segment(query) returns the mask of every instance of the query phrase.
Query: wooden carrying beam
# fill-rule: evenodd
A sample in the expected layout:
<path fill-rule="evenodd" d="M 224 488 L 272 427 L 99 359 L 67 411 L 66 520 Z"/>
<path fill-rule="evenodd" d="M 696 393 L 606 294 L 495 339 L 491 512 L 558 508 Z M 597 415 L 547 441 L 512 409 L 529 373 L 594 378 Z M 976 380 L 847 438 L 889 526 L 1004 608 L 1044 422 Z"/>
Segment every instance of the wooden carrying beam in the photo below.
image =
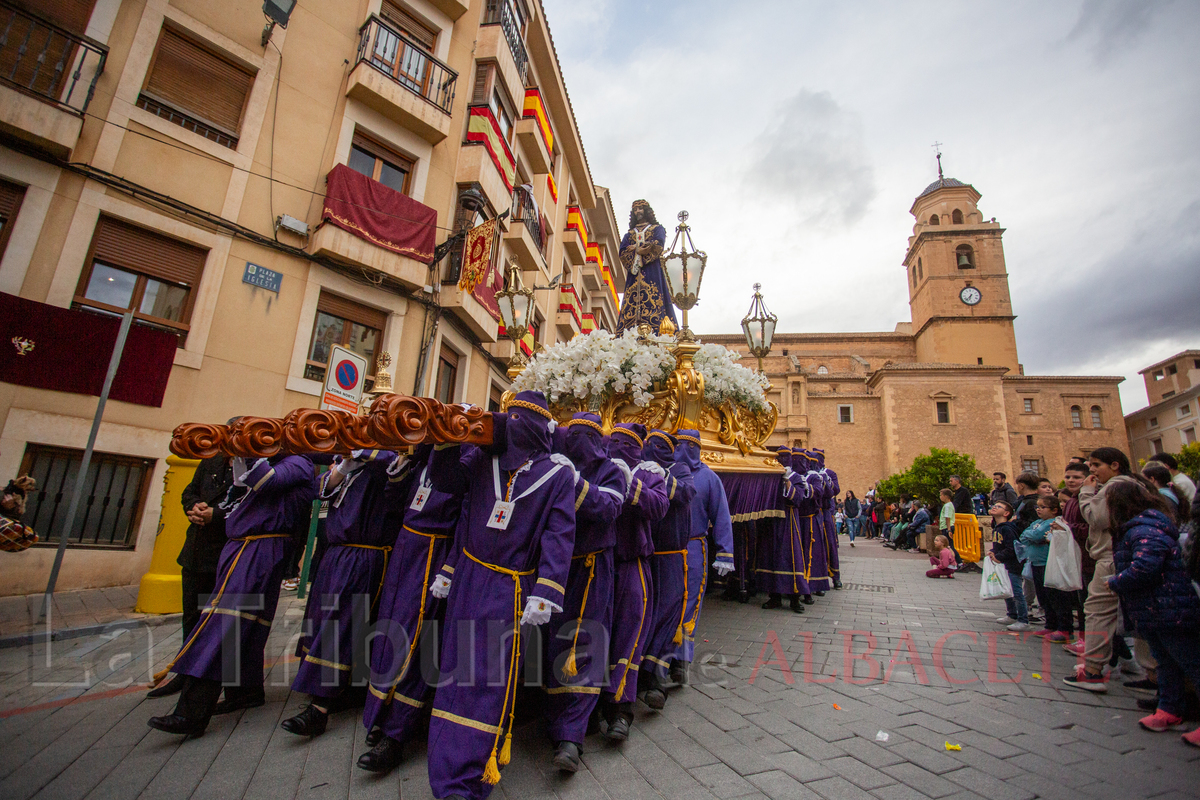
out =
<path fill-rule="evenodd" d="M 448 443 L 490 445 L 493 439 L 492 415 L 481 408 L 445 404 L 430 398 L 385 394 L 375 400 L 367 417 L 336 410 L 295 409 L 283 419 L 243 416 L 232 425 L 197 423 L 183 423 L 174 430 L 170 451 L 181 458 L 201 459 L 222 453 L 229 456 L 246 458 L 271 457 L 282 454 L 347 454 L 356 449 L 400 449 L 424 443 Z"/>

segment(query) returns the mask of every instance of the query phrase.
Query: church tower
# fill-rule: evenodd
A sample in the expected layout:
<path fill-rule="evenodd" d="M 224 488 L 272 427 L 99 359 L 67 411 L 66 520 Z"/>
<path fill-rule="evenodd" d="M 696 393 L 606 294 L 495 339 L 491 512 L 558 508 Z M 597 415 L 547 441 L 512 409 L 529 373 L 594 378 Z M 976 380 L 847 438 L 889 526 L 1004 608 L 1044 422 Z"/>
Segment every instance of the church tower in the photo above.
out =
<path fill-rule="evenodd" d="M 917 361 L 923 363 L 950 363 L 1009 367 L 1011 376 L 1019 373 L 1011 304 L 1002 241 L 1003 230 L 993 218 L 985 222 L 976 204 L 982 195 L 972 186 L 943 176 L 939 153 L 939 178 L 923 190 L 909 210 L 916 220 L 904 262 L 906 269 Z"/>

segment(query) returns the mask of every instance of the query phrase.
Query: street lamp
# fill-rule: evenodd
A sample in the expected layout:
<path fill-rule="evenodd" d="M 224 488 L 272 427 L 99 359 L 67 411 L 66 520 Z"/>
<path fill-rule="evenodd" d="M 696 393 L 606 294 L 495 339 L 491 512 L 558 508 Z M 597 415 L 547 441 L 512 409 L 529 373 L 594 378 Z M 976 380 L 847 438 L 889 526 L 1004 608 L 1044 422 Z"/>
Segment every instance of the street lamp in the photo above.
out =
<path fill-rule="evenodd" d="M 682 312 L 682 324 L 677 336 L 678 341 L 695 341 L 695 337 L 688 327 L 688 311 L 696 305 L 707 258 L 707 254 L 695 248 L 690 235 L 690 229 L 686 222 L 689 213 L 682 210 L 677 216 L 679 223 L 669 251 L 662 259 L 662 263 L 672 301 Z M 680 249 L 676 253 L 675 248 L 678 243 Z"/>
<path fill-rule="evenodd" d="M 528 362 L 519 344 L 528 333 L 534 302 L 534 291 L 523 287 L 518 266 L 515 260 L 509 262 L 506 272 L 505 288 L 495 294 L 506 337 L 513 341 L 514 348 L 509 367 L 509 377 L 515 377 Z"/>
<path fill-rule="evenodd" d="M 777 317 L 766 308 L 761 293 L 761 284 L 755 282 L 752 304 L 746 317 L 742 320 L 741 325 L 750 353 L 757 358 L 759 372 L 763 373 L 763 359 L 771 349 L 773 336 L 777 321 Z"/>

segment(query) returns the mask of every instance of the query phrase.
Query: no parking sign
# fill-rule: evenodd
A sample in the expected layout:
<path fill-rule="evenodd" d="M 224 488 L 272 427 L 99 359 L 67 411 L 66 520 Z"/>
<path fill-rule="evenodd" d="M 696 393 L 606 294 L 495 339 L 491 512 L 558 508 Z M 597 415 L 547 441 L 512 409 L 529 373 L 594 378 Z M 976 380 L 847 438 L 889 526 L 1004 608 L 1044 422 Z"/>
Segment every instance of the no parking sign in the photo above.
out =
<path fill-rule="evenodd" d="M 332 349 L 326 372 L 325 384 L 320 406 L 321 410 L 337 409 L 357 414 L 364 387 L 367 369 L 367 359 L 343 347 L 335 345 Z"/>

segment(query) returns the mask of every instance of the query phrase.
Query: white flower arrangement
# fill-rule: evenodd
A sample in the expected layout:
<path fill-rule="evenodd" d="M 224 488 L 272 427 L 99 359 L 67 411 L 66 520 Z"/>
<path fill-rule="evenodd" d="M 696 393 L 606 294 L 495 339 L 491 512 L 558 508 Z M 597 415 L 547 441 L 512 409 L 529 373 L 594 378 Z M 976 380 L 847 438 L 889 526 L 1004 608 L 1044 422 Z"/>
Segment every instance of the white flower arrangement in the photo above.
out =
<path fill-rule="evenodd" d="M 676 366 L 676 360 L 667 347 L 674 342 L 670 337 L 649 336 L 640 341 L 635 329 L 627 329 L 621 336 L 600 330 L 575 336 L 571 340 L 558 343 L 538 353 L 514 382 L 512 388 L 515 392 L 532 390 L 542 392 L 550 403 L 560 403 L 565 397 L 581 400 L 596 408 L 614 394 L 627 393 L 637 406 L 645 406 L 651 401 L 653 386 L 662 383 Z"/>
<path fill-rule="evenodd" d="M 747 406 L 756 412 L 765 412 L 769 409 L 764 390 L 770 385 L 767 377 L 737 363 L 741 355 L 718 344 L 703 344 L 694 357 L 694 365 L 704 378 L 705 398 L 710 406 L 716 407 L 727 401 Z"/>

